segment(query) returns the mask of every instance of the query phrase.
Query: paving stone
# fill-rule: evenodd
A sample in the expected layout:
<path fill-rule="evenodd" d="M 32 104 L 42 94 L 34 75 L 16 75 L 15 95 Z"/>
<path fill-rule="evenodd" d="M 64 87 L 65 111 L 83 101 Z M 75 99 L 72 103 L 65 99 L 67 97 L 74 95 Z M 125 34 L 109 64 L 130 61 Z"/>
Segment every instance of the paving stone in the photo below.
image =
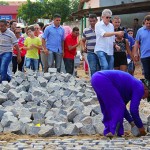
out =
<path fill-rule="evenodd" d="M 39 136 L 41 136 L 45 137 L 54 135 L 54 130 L 53 126 L 45 125 L 47 126 L 41 127 L 41 128 L 39 132 L 38 133 Z"/>
<path fill-rule="evenodd" d="M 7 96 L 8 98 L 9 99 L 13 101 L 17 100 L 18 98 L 19 100 L 20 95 L 17 93 L 15 89 L 10 89 L 8 92 Z"/>
<path fill-rule="evenodd" d="M 15 117 L 14 116 L 12 112 L 5 112 L 3 116 L 2 117 L 1 123 L 3 127 L 11 126 L 10 125 L 11 123 L 16 122 L 19 120 Z"/>

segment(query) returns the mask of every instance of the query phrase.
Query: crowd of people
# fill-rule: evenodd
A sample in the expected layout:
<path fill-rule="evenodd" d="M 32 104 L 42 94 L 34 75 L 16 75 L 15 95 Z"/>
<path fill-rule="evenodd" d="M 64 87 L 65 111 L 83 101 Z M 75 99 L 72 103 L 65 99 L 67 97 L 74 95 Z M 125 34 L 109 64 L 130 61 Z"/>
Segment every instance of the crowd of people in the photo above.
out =
<path fill-rule="evenodd" d="M 83 30 L 82 38 L 79 41 L 79 28 L 75 26 L 72 30 L 68 25 L 61 26 L 61 17 L 58 13 L 53 16 L 53 21 L 49 24 L 45 25 L 41 22 L 25 28 L 24 34 L 22 33 L 22 29 L 17 26 L 17 22 L 13 20 L 9 22 L 5 20 L 0 20 L 0 83 L 3 81 L 10 81 L 12 72 L 15 74 L 17 70 L 21 71 L 25 71 L 25 67 L 35 71 L 39 70 L 41 65 L 43 72 L 48 72 L 48 68 L 56 67 L 58 72 L 61 72 L 62 59 L 64 62 L 66 73 L 73 75 L 74 71 L 74 60 L 77 52 L 77 48 L 80 44 L 85 55 L 85 61 L 87 58 L 91 79 L 92 85 L 97 95 L 104 117 L 103 122 L 105 126 L 104 134 L 106 135 L 115 134 L 117 128 L 117 135 L 121 136 L 123 133 L 123 118 L 126 118 L 132 127 L 136 125 L 139 129 L 141 135 L 145 135 L 146 133 L 138 112 L 138 108 L 141 98 L 150 98 L 150 45 L 149 47 L 150 39 L 150 15 L 145 16 L 142 26 L 139 26 L 137 17 L 134 20 L 134 28 L 125 28 L 121 26 L 121 19 L 116 15 L 111 21 L 112 13 L 110 9 L 106 9 L 102 11 L 101 21 L 97 21 L 97 17 L 94 13 L 89 15 L 89 27 Z M 141 82 L 133 77 L 135 68 L 134 62 L 140 61 L 141 59 L 145 80 L 144 78 Z M 130 115 L 125 106 L 129 101 L 131 100 Z M 119 70 L 121 71 L 114 71 Z"/>

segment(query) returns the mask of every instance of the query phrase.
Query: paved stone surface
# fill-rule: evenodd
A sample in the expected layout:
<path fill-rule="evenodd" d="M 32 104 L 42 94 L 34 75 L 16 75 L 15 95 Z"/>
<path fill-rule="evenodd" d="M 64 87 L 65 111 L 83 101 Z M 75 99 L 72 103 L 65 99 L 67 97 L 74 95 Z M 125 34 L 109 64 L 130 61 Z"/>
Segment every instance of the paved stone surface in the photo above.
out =
<path fill-rule="evenodd" d="M 32 139 L 34 140 L 26 139 L 20 139 L 16 141 L 7 143 L 6 141 L 0 141 L 0 149 L 5 150 L 55 150 L 53 149 L 58 150 L 150 150 L 150 136 L 144 136 L 146 137 L 142 137 L 134 139 L 116 138 L 111 139 L 107 138 L 93 139 L 89 137 L 90 138 L 87 138 L 77 139 L 73 137 L 68 139 L 69 138 L 65 138 L 59 139 L 61 138 L 43 139 Z"/>

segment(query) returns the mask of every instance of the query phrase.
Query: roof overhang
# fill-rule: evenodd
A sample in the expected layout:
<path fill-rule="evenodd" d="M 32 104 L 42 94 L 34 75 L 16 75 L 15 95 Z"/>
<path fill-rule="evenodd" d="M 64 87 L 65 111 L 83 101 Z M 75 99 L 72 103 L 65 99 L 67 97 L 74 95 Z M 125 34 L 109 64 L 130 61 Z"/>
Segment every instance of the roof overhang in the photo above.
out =
<path fill-rule="evenodd" d="M 89 14 L 92 13 L 96 14 L 97 16 L 101 16 L 102 11 L 105 9 L 109 9 L 113 12 L 113 16 L 114 15 L 129 14 L 143 12 L 150 12 L 150 1 L 145 1 L 147 2 L 141 2 L 133 3 L 123 4 L 111 6 L 103 7 L 93 8 L 87 9 L 83 9 L 78 11 L 74 13 L 72 13 L 72 17 L 78 19 L 80 19 L 84 17 L 84 16 L 87 17 L 88 17 Z"/>

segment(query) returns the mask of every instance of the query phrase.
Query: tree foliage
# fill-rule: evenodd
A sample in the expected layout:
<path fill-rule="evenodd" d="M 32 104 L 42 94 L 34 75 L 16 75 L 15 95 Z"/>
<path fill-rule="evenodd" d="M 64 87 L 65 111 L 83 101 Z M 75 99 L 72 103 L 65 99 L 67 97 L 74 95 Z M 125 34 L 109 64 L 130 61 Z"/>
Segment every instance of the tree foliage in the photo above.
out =
<path fill-rule="evenodd" d="M 41 3 L 40 1 L 32 2 L 29 0 L 27 0 L 27 3 L 19 7 L 18 12 L 18 16 L 27 22 L 27 23 L 32 24 L 39 18 L 52 19 L 52 18 L 55 13 L 59 13 L 60 14 L 62 18 L 62 22 L 63 22 L 68 20 L 70 15 L 74 10 L 77 11 L 79 0 L 74 0 L 74 3 L 69 0 L 43 0 Z"/>
<path fill-rule="evenodd" d="M 0 1 L 0 5 L 9 5 L 9 3 L 4 1 Z"/>

